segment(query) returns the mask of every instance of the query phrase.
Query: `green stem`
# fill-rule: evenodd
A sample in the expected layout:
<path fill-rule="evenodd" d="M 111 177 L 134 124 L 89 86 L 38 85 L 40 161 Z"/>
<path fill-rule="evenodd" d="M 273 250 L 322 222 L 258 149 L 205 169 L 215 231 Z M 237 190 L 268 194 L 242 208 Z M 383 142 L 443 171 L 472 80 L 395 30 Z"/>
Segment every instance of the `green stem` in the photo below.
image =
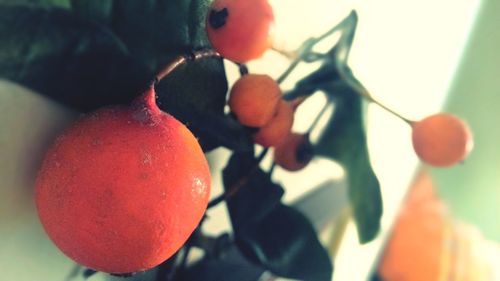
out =
<path fill-rule="evenodd" d="M 329 254 L 333 260 L 336 256 L 340 248 L 341 242 L 343 238 L 347 228 L 348 223 L 351 217 L 351 212 L 350 207 L 345 207 L 342 211 L 340 215 L 340 216 L 335 224 L 334 229 L 331 236 L 328 249 L 329 249 Z"/>
<path fill-rule="evenodd" d="M 333 48 L 331 52 L 334 56 L 336 66 L 342 80 L 346 82 L 361 96 L 370 102 L 374 103 L 390 113 L 398 117 L 411 126 L 414 123 L 400 114 L 389 108 L 374 98 L 364 86 L 355 77 L 348 66 L 348 60 L 354 37 L 355 32 L 357 25 L 357 16 L 355 12 L 352 12 L 350 16 L 345 21 L 345 26 L 344 31 L 337 45 Z"/>
<path fill-rule="evenodd" d="M 310 134 L 315 128 L 318 124 L 321 119 L 321 118 L 327 110 L 329 108 L 330 104 L 331 103 L 327 102 L 325 104 L 315 118 L 306 132 L 306 134 Z"/>

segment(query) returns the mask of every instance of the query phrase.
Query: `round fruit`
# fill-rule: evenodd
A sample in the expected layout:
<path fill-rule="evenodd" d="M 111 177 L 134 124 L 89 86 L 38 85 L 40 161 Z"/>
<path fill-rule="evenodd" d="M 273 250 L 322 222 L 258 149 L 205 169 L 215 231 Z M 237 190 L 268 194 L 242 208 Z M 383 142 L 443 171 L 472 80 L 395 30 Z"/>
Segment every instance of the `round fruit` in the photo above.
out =
<path fill-rule="evenodd" d="M 256 127 L 262 127 L 271 120 L 275 114 L 280 100 L 281 100 L 282 93 L 276 81 L 267 75 L 249 74 L 243 76 L 235 82 L 231 89 L 228 103 L 231 110 L 236 116 L 239 122 L 245 126 Z"/>
<path fill-rule="evenodd" d="M 269 147 L 278 145 L 282 143 L 287 137 L 290 133 L 291 129 L 293 125 L 294 117 L 294 111 L 290 103 L 285 101 L 281 100 L 278 106 L 278 108 L 274 116 L 267 124 L 262 127 L 253 135 L 253 139 L 255 143 L 259 144 L 265 147 Z"/>
<path fill-rule="evenodd" d="M 264 52 L 272 45 L 272 35 L 271 33 L 274 22 L 274 17 L 272 9 L 267 0 L 215 0 L 212 4 L 209 13 L 207 17 L 206 28 L 209 40 L 215 50 L 228 59 L 237 62 L 243 63 L 253 59 L 261 57 Z"/>
<path fill-rule="evenodd" d="M 413 124 L 413 128 L 412 137 L 414 150 L 421 160 L 431 165 L 439 167 L 444 167 L 451 166 L 464 160 L 472 149 L 473 145 L 472 135 L 467 125 L 459 118 L 450 114 L 440 113 L 428 117 Z"/>
<path fill-rule="evenodd" d="M 425 180 L 414 186 L 397 220 L 381 260 L 379 271 L 382 280 L 391 281 L 398 281 L 447 280 L 452 260 L 449 245 L 453 235 L 450 216 L 445 205 L 431 193 L 433 187 L 427 184 L 431 181 Z"/>
<path fill-rule="evenodd" d="M 311 160 L 313 155 L 312 152 L 312 146 L 309 140 L 308 135 L 304 134 L 292 133 L 285 139 L 286 140 L 274 149 L 274 162 L 284 169 L 291 171 L 296 171 L 300 170 L 306 166 Z"/>
<path fill-rule="evenodd" d="M 50 238 L 68 256 L 84 266 L 100 271 L 114 273 L 125 273 L 141 271 L 154 267 L 174 254 L 185 242 L 201 220 L 208 203 L 211 179 L 207 161 L 196 139 L 184 125 L 168 114 L 161 111 L 155 103 L 155 91 L 151 88 L 130 107 L 120 106 L 104 108 L 84 116 L 65 131 L 47 153 L 36 181 L 36 201 L 39 217 Z"/>

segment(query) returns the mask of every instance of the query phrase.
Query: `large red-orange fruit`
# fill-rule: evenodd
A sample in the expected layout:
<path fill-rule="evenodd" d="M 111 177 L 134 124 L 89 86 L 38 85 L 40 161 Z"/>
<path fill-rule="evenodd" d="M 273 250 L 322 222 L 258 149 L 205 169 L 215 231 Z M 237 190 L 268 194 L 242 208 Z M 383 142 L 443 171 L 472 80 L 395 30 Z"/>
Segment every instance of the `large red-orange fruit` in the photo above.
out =
<path fill-rule="evenodd" d="M 99 271 L 118 273 L 136 272 L 154 267 L 174 254 L 185 242 L 201 220 L 208 202 L 210 187 L 210 171 L 205 157 L 196 139 L 184 125 L 168 114 L 163 112 L 155 105 L 155 91 L 151 88 L 130 107 L 118 106 L 105 108 L 84 116 L 65 131 L 47 153 L 36 181 L 36 201 L 39 217 L 46 231 L 55 244 L 68 256 L 80 264 Z"/>

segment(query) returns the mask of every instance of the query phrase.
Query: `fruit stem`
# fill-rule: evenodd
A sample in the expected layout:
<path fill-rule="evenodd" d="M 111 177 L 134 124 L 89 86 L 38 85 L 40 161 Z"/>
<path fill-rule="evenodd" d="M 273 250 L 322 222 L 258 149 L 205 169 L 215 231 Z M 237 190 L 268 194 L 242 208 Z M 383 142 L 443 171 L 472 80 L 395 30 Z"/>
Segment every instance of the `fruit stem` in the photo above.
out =
<path fill-rule="evenodd" d="M 279 54 L 288 59 L 293 60 L 297 59 L 299 56 L 298 52 L 296 51 L 289 51 L 279 48 L 275 46 L 271 46 L 270 50 L 271 50 Z"/>
<path fill-rule="evenodd" d="M 238 63 L 235 64 L 237 65 L 241 76 L 247 75 L 249 72 L 248 68 L 246 64 Z"/>
<path fill-rule="evenodd" d="M 350 207 L 345 207 L 341 212 L 341 213 L 335 224 L 334 229 L 331 235 L 328 248 L 329 253 L 333 260 L 335 258 L 340 248 L 340 245 L 345 234 L 349 221 L 352 216 L 352 211 Z"/>
<path fill-rule="evenodd" d="M 411 126 L 413 122 L 394 111 L 375 99 L 363 85 L 356 79 L 348 65 L 348 60 L 354 37 L 358 19 L 357 15 L 354 11 L 339 25 L 343 25 L 343 31 L 336 46 L 329 52 L 332 56 L 341 80 L 345 81 L 350 86 L 361 96 L 367 100 L 378 105 L 379 106 L 390 113 L 398 117 Z"/>
<path fill-rule="evenodd" d="M 353 10 L 348 16 L 339 23 L 329 30 L 323 34 L 318 37 L 308 39 L 299 47 L 297 51 L 289 52 L 274 47 L 271 49 L 290 59 L 293 59 L 292 63 L 287 68 L 280 76 L 277 80 L 278 84 L 281 84 L 298 65 L 302 61 L 310 63 L 319 60 L 323 60 L 327 56 L 320 54 L 316 53 L 312 51 L 315 45 L 320 42 L 326 38 L 339 31 L 343 33 L 347 30 L 351 29 L 356 26 L 357 22 L 357 13 Z"/>
<path fill-rule="evenodd" d="M 397 117 L 411 126 L 415 122 L 406 118 L 388 107 L 374 98 L 369 92 L 354 76 L 351 71 L 347 66 L 346 62 L 347 58 L 342 59 L 337 59 L 337 66 L 341 77 L 343 81 L 344 81 L 355 90 L 357 94 L 364 98 L 368 101 L 378 105 L 378 106 Z"/>
<path fill-rule="evenodd" d="M 315 128 L 318 124 L 321 119 L 321 118 L 327 110 L 330 105 L 329 101 L 328 103 L 327 101 L 320 111 L 316 117 L 313 121 L 310 126 L 306 132 L 306 134 L 310 134 Z"/>
<path fill-rule="evenodd" d="M 287 57 L 294 58 L 289 66 L 277 80 L 278 83 L 282 83 L 300 62 L 313 62 L 319 60 L 328 60 L 334 64 L 339 77 L 332 77 L 332 79 L 337 78 L 343 83 L 347 83 L 356 93 L 370 102 L 374 103 L 390 113 L 398 117 L 411 126 L 415 122 L 404 117 L 400 114 L 389 108 L 374 98 L 362 84 L 356 79 L 348 65 L 348 60 L 353 41 L 358 20 L 357 12 L 352 11 L 345 19 L 328 31 L 320 36 L 306 40 L 296 52 L 287 52 L 275 48 L 274 50 Z M 336 44 L 330 51 L 325 54 L 318 54 L 312 51 L 313 47 L 318 43 L 336 32 L 342 32 Z M 284 96 L 284 99 L 293 100 L 296 107 L 311 95 L 315 93 L 318 88 L 316 84 L 313 87 L 305 88 L 293 91 Z"/>
<path fill-rule="evenodd" d="M 195 51 L 185 55 L 181 55 L 176 58 L 171 62 L 159 70 L 156 75 L 154 81 L 155 85 L 159 83 L 160 81 L 171 73 L 178 67 L 188 62 L 192 61 L 196 61 L 207 58 L 223 58 L 219 53 L 212 49 L 202 49 L 204 50 Z"/>

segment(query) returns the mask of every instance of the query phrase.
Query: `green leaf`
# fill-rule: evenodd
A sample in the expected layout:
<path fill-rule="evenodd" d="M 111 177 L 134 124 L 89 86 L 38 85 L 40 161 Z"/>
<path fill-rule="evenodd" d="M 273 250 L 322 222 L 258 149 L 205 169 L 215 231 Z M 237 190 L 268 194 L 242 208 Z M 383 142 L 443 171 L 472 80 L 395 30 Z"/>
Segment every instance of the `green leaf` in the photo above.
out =
<path fill-rule="evenodd" d="M 81 17 L 89 19 L 107 25 L 111 24 L 113 8 L 113 0 L 70 0 L 70 8 L 77 14 Z"/>
<path fill-rule="evenodd" d="M 304 215 L 291 207 L 280 204 L 271 212 L 257 223 L 253 224 L 244 231 L 236 235 L 235 239 L 238 245 L 250 260 L 261 264 L 270 271 L 275 274 L 282 277 L 302 280 L 321 281 L 330 281 L 332 277 L 333 269 L 332 263 L 326 251 L 321 244 L 312 225 Z"/>
<path fill-rule="evenodd" d="M 210 0 L 181 0 L 173 1 L 169 0 L 151 1 L 123 0 L 92 0 L 82 1 L 72 0 L 72 9 L 81 16 L 107 24 L 125 44 L 133 57 L 147 65 L 149 70 L 155 72 L 178 56 L 196 50 L 210 47 L 205 31 L 205 18 Z M 183 65 L 159 84 L 157 90 L 163 109 L 170 112 L 178 108 L 193 108 L 201 112 L 210 112 L 222 115 L 225 103 L 225 98 L 227 90 L 227 82 L 222 60 L 214 58 Z M 188 112 L 176 117 L 184 120 Z"/>
<path fill-rule="evenodd" d="M 73 12 L 49 7 L 48 0 L 36 3 L 40 5 L 4 5 L 0 11 L 0 36 L 3 40 L 0 50 L 0 76 L 27 86 L 48 97 L 80 111 L 90 111 L 111 104 L 127 104 L 148 86 L 158 65 L 165 64 L 175 57 L 197 48 L 206 46 L 203 24 L 206 1 L 119 1 L 105 0 L 71 1 Z M 251 139 L 245 129 L 223 114 L 227 85 L 222 61 L 218 59 L 208 59 L 181 67 L 161 82 L 157 88 L 159 106 L 163 110 L 170 113 L 187 125 L 199 139 L 205 152 L 222 145 L 234 150 L 247 151 L 252 149 Z M 111 29 L 116 29 L 127 42 L 127 46 Z M 180 21 L 173 20 L 172 15 Z"/>
<path fill-rule="evenodd" d="M 247 179 L 236 194 L 227 199 L 227 204 L 234 231 L 235 241 L 243 254 L 251 261 L 262 266 L 278 276 L 303 280 L 326 281 L 331 280 L 333 269 L 331 260 L 319 241 L 312 225 L 304 215 L 292 208 L 279 203 L 284 190 L 278 185 L 272 182 L 269 175 L 260 169 L 254 170 L 258 162 L 250 155 L 243 155 L 235 154 L 231 158 L 223 174 L 224 183 L 226 191 L 230 189 L 243 178 Z"/>
<path fill-rule="evenodd" d="M 0 5 L 14 5 L 18 6 L 47 7 L 53 7 L 70 8 L 70 0 L 0 0 Z"/>
<path fill-rule="evenodd" d="M 315 154 L 327 157 L 340 162 L 346 170 L 349 187 L 349 195 L 358 231 L 360 243 L 365 243 L 374 239 L 378 232 L 380 227 L 380 219 L 382 215 L 382 201 L 379 182 L 371 167 L 363 122 L 362 105 L 361 97 L 352 89 L 348 87 L 336 87 L 337 91 L 341 90 L 343 92 L 331 93 L 335 98 L 336 103 L 335 112 L 332 117 L 315 147 Z M 323 89 L 328 92 L 332 89 Z"/>
<path fill-rule="evenodd" d="M 168 0 L 152 1 L 120 0 L 72 0 L 72 10 L 81 16 L 108 26 L 122 40 L 133 57 L 145 64 L 150 72 L 155 72 L 180 55 L 184 55 L 196 50 L 210 47 L 205 31 L 205 17 L 210 0 L 184 0 L 172 1 Z M 243 128 L 225 126 L 232 122 L 224 118 L 224 108 L 226 100 L 227 84 L 223 63 L 221 59 L 211 58 L 195 62 L 191 62 L 178 68 L 161 82 L 157 87 L 158 101 L 161 109 L 170 113 L 187 125 L 200 140 L 205 151 L 210 150 L 221 145 L 240 151 L 247 151 L 251 149 L 250 138 Z"/>
<path fill-rule="evenodd" d="M 133 98 L 140 94 L 151 79 L 152 73 L 130 56 L 122 42 L 107 29 L 76 17 L 67 10 L 55 8 L 44 8 L 28 6 L 13 6 L 8 5 L 0 7 L 0 37 L 3 41 L 0 45 L 0 76 L 29 87 L 40 93 L 78 110 L 89 111 L 105 105 L 130 102 Z"/>
<path fill-rule="evenodd" d="M 240 187 L 236 194 L 227 200 L 227 204 L 229 211 L 232 224 L 236 234 L 244 230 L 248 225 L 259 221 L 275 208 L 279 204 L 284 191 L 282 187 L 272 182 L 269 175 L 260 169 L 256 159 L 250 154 L 242 154 L 234 153 L 228 162 L 226 167 L 223 171 L 223 177 L 224 187 L 226 191 L 230 190 L 236 185 L 238 185 L 241 179 L 245 177 L 245 183 Z"/>
<path fill-rule="evenodd" d="M 187 108 L 175 107 L 169 112 L 178 118 L 193 132 L 198 139 L 204 151 L 210 150 L 219 146 L 223 146 L 231 150 L 240 152 L 241 153 L 253 151 L 254 144 L 246 128 L 244 127 L 230 116 L 215 114 L 208 112 L 199 112 L 193 108 Z"/>

